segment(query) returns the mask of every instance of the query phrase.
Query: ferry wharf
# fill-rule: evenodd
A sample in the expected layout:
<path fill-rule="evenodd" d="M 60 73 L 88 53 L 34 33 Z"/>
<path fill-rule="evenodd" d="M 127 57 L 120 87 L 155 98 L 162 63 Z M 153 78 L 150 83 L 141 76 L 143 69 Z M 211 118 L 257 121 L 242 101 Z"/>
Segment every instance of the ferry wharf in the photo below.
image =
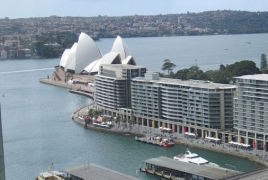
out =
<path fill-rule="evenodd" d="M 65 179 L 68 180 L 108 180 L 106 179 L 113 180 L 140 180 L 140 179 L 112 170 L 95 164 L 91 163 L 90 164 L 82 166 L 72 168 L 64 170 L 65 174 Z"/>
<path fill-rule="evenodd" d="M 147 173 L 152 174 L 163 177 L 163 178 L 168 179 L 172 179 L 174 180 L 180 178 L 187 180 L 193 179 L 212 180 L 217 180 L 224 179 L 241 174 L 241 172 L 237 171 L 235 171 L 223 168 L 206 165 L 199 165 L 188 163 L 182 162 L 165 157 L 161 156 L 162 157 L 148 159 L 142 163 L 146 165 L 143 167 L 141 167 L 140 171 Z"/>

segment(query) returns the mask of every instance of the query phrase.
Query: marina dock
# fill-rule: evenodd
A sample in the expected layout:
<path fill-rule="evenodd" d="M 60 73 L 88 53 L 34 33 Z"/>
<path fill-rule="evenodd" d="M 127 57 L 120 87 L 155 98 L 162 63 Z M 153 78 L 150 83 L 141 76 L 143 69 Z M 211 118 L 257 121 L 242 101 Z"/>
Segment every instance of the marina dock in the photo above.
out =
<path fill-rule="evenodd" d="M 161 156 L 161 157 L 149 159 L 143 162 L 144 166 L 139 169 L 143 172 L 156 175 L 168 179 L 174 179 L 182 178 L 186 180 L 194 179 L 213 180 L 217 180 L 224 179 L 235 176 L 236 176 L 242 173 L 240 172 L 227 169 L 219 167 L 216 167 L 204 165 L 198 165 L 190 163 L 180 162 L 182 161 L 173 160 L 173 159 Z"/>
<path fill-rule="evenodd" d="M 137 136 L 135 136 L 135 140 L 138 141 L 150 144 L 166 147 L 171 147 L 175 145 L 175 144 L 172 140 L 167 138 L 154 135 L 147 134 L 145 135 L 147 136 L 143 137 L 138 138 Z"/>
<path fill-rule="evenodd" d="M 156 138 L 158 137 L 153 137 L 148 135 L 147 133 L 145 137 L 139 137 L 135 136 L 135 140 L 138 141 L 150 144 L 161 146 L 163 146 L 162 142 L 157 139 Z"/>

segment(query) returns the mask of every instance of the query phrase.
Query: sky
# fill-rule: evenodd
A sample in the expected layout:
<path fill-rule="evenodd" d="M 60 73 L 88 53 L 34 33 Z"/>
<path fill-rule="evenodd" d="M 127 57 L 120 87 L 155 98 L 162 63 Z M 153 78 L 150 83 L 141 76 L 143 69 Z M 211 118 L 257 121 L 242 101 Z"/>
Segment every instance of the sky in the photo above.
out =
<path fill-rule="evenodd" d="M 63 16 L 74 16 L 87 17 L 100 15 L 115 16 L 140 15 L 144 15 L 175 14 L 180 13 L 195 12 L 195 13 L 213 10 L 225 10 L 258 11 L 267 11 L 268 7 L 268 0 L 10 0 L 12 1 L 3 0 L 0 4 L 1 9 L 0 14 L 0 19 L 7 17 L 11 19 L 35 17 L 47 17 L 52 15 Z"/>

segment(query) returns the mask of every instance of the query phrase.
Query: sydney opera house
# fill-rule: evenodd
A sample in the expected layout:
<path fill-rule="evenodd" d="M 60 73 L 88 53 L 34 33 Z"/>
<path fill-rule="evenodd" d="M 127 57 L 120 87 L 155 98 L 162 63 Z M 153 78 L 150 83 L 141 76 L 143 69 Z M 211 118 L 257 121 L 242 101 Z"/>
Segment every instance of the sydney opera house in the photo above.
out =
<path fill-rule="evenodd" d="M 66 49 L 63 54 L 61 58 L 60 63 L 56 70 L 52 76 L 53 79 L 59 81 L 67 81 L 74 78 L 80 78 L 78 79 L 89 77 L 93 77 L 92 75 L 94 75 L 98 74 L 100 64 L 120 64 L 137 65 L 129 50 L 126 44 L 120 36 L 117 37 L 109 53 L 103 55 L 98 47 L 91 37 L 82 32 L 79 37 L 78 42 L 73 44 L 73 45 L 70 49 Z M 90 75 L 92 76 L 85 76 L 83 75 Z"/>

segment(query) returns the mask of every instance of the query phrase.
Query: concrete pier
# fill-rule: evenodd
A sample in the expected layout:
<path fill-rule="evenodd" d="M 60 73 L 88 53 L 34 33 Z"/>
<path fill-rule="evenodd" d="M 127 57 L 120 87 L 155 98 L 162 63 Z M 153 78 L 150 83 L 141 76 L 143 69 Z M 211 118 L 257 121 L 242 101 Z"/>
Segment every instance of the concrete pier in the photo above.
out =
<path fill-rule="evenodd" d="M 52 79 L 40 79 L 39 82 L 56 86 L 61 87 L 68 89 L 69 89 L 69 92 L 84 95 L 93 98 L 94 98 L 94 94 L 95 90 L 93 87 L 81 84 L 68 84 L 67 82 L 54 80 Z"/>

